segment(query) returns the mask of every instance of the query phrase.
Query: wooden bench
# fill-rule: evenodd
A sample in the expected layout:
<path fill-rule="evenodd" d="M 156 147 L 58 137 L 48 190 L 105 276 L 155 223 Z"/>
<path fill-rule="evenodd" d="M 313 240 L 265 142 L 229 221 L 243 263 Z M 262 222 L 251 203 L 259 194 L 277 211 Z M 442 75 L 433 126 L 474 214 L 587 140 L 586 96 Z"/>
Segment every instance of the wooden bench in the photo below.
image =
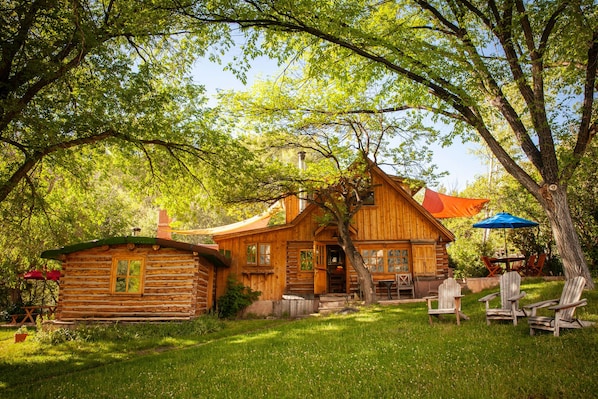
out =
<path fill-rule="evenodd" d="M 20 319 L 23 323 L 27 315 L 25 314 L 11 314 L 11 323 L 9 324 L 14 324 L 14 325 L 18 324 L 18 319 Z"/>

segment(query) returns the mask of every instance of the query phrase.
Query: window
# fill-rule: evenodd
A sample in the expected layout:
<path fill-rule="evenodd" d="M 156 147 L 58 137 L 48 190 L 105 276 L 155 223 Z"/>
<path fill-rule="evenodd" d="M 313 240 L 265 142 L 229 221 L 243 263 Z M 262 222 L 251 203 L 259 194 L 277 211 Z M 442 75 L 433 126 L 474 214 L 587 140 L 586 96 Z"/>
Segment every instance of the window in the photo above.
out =
<path fill-rule="evenodd" d="M 112 281 L 112 293 L 133 294 L 138 294 L 142 293 L 143 286 L 144 258 L 113 258 Z"/>
<path fill-rule="evenodd" d="M 259 244 L 259 263 L 257 264 L 264 266 L 268 266 L 271 264 L 270 251 L 270 244 Z"/>
<path fill-rule="evenodd" d="M 361 250 L 362 257 L 367 268 L 373 273 L 390 273 L 409 272 L 409 251 L 406 249 L 379 249 L 365 249 Z"/>
<path fill-rule="evenodd" d="M 314 262 L 313 255 L 313 250 L 309 249 L 311 250 L 301 250 L 300 253 L 300 271 L 313 271 Z"/>
<path fill-rule="evenodd" d="M 246 262 L 248 265 L 271 266 L 271 245 L 268 243 L 261 243 L 259 244 L 248 244 L 246 252 Z"/>
<path fill-rule="evenodd" d="M 404 249 L 403 250 L 395 249 L 390 249 L 387 253 L 388 268 L 388 272 L 392 273 L 393 272 L 409 272 L 409 267 L 408 250 Z"/>
<path fill-rule="evenodd" d="M 367 192 L 367 196 L 366 194 L 363 198 L 362 204 L 365 205 L 375 205 L 375 201 L 374 192 L 373 190 Z"/>
<path fill-rule="evenodd" d="M 381 249 L 369 249 L 365 250 L 362 250 L 362 257 L 367 268 L 372 272 L 384 272 L 384 251 Z"/>
<path fill-rule="evenodd" d="M 255 244 L 249 244 L 248 246 L 247 244 L 246 260 L 247 264 L 257 264 L 257 245 Z"/>

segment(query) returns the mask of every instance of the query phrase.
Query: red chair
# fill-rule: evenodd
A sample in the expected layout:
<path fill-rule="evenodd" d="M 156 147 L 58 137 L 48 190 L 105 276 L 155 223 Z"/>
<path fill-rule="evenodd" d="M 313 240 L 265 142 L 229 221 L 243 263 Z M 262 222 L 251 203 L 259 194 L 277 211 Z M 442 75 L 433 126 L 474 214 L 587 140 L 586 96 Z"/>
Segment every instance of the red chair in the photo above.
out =
<path fill-rule="evenodd" d="M 487 277 L 491 277 L 495 276 L 498 272 L 502 271 L 502 267 L 500 265 L 492 263 L 492 259 L 488 257 L 484 256 L 481 257 L 481 258 L 489 272 L 489 273 Z"/>
<path fill-rule="evenodd" d="M 532 275 L 532 271 L 536 261 L 537 256 L 536 254 L 532 254 L 527 260 L 527 261 L 523 269 L 520 274 L 525 275 L 525 276 Z"/>
<path fill-rule="evenodd" d="M 542 273 L 543 267 L 547 256 L 544 252 L 538 256 L 537 264 L 533 265 L 529 273 L 533 276 L 541 276 L 543 272 Z"/>

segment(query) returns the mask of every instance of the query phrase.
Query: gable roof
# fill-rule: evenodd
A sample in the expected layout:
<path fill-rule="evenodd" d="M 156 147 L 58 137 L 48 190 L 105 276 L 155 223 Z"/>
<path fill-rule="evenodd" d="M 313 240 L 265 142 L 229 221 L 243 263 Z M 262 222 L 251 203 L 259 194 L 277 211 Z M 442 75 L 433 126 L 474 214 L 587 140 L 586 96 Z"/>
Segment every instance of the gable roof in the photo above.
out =
<path fill-rule="evenodd" d="M 409 194 L 399 183 L 396 179 L 386 173 L 377 165 L 370 160 L 370 166 L 374 172 L 378 174 L 385 182 L 391 186 L 419 213 L 444 235 L 444 241 L 454 241 L 455 237 L 453 233 L 441 223 Z"/>
<path fill-rule="evenodd" d="M 412 197 L 412 191 L 408 191 L 404 179 L 394 176 L 389 175 L 373 162 L 369 160 L 372 172 L 378 175 L 401 196 L 419 213 L 437 229 L 442 234 L 444 242 L 452 242 L 455 238 L 454 234 Z M 214 237 L 225 238 L 232 236 L 239 236 L 285 229 L 292 228 L 301 222 L 304 218 L 308 217 L 317 205 L 311 203 L 289 223 L 284 225 L 265 227 L 249 230 L 223 231 L 214 235 Z M 414 190 L 416 193 L 420 188 Z"/>
<path fill-rule="evenodd" d="M 60 260 L 63 255 L 103 246 L 130 244 L 141 245 L 159 245 L 160 247 L 173 248 L 195 253 L 209 261 L 216 266 L 221 267 L 230 267 L 230 260 L 226 258 L 217 250 L 208 246 L 202 245 L 198 245 L 176 241 L 153 237 L 125 236 L 123 237 L 114 237 L 89 241 L 42 252 L 41 257 L 47 259 Z"/>

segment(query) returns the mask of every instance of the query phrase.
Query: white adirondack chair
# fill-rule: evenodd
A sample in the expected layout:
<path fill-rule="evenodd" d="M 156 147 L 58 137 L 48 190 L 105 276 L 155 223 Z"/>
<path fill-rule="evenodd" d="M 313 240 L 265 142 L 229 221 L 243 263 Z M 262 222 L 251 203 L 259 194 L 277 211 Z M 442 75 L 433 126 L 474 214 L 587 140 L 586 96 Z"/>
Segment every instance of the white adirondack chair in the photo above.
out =
<path fill-rule="evenodd" d="M 500 276 L 500 292 L 492 293 L 478 300 L 485 303 L 486 321 L 489 326 L 491 320 L 511 320 L 515 326 L 517 325 L 518 317 L 525 317 L 526 315 L 523 310 L 519 308 L 519 300 L 527 294 L 520 291 L 521 276 L 515 271 L 511 271 Z M 500 307 L 490 308 L 490 301 L 500 296 Z"/>
<path fill-rule="evenodd" d="M 525 309 L 529 309 L 532 313 L 528 312 L 528 321 L 530 329 L 530 335 L 534 335 L 536 330 L 552 331 L 555 336 L 559 336 L 561 328 L 582 328 L 594 324 L 594 322 L 584 321 L 574 318 L 574 313 L 577 307 L 585 306 L 587 303 L 587 299 L 580 299 L 585 283 L 585 277 L 579 276 L 565 282 L 560 300 L 547 300 L 524 306 Z M 536 310 L 541 308 L 547 308 L 554 311 L 554 317 L 538 316 Z"/>
<path fill-rule="evenodd" d="M 425 297 L 428 307 L 429 322 L 432 326 L 432 316 L 439 317 L 444 314 L 455 314 L 456 316 L 457 325 L 460 325 L 460 319 L 468 320 L 467 316 L 461 312 L 461 299 L 464 295 L 461 295 L 461 287 L 457 281 L 452 278 L 447 278 L 438 288 L 438 296 L 433 296 Z M 438 301 L 438 308 L 432 308 L 432 302 L 436 300 Z"/>

